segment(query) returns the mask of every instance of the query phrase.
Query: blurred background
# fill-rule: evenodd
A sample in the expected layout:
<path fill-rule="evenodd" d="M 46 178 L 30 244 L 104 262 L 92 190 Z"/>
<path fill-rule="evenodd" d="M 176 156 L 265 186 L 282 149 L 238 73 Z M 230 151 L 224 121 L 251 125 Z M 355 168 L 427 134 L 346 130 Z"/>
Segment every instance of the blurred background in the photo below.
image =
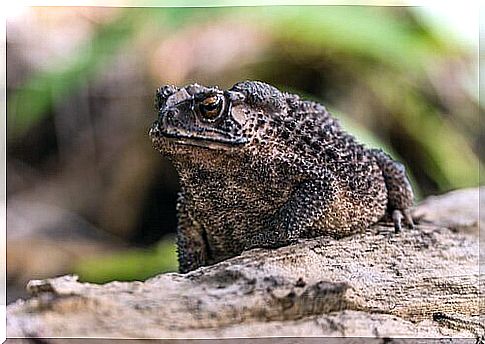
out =
<path fill-rule="evenodd" d="M 182 85 L 193 82 L 226 88 L 240 80 L 257 79 L 323 103 L 339 118 L 344 126 L 370 146 L 381 147 L 406 164 L 419 198 L 479 184 L 479 166 L 483 160 L 479 150 L 477 41 L 467 32 L 459 32 L 435 9 L 410 7 L 306 6 L 274 7 L 169 8 L 37 7 L 22 10 L 7 18 L 7 296 L 9 302 L 23 295 L 24 284 L 31 279 L 76 272 L 84 282 L 145 279 L 158 273 L 177 270 L 175 246 L 177 175 L 170 163 L 153 150 L 147 132 L 155 116 L 153 97 L 155 89 L 162 84 Z"/>

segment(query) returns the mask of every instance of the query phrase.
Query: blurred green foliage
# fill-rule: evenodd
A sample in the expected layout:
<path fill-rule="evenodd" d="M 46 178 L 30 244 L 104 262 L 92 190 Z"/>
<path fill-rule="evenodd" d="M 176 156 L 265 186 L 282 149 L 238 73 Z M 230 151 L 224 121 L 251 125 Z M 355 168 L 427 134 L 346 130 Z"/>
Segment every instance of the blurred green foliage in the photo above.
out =
<path fill-rule="evenodd" d="M 77 90 L 84 85 L 86 80 L 95 77 L 97 72 L 106 66 L 119 50 L 122 45 L 127 43 L 133 34 L 136 17 L 123 16 L 108 25 L 100 26 L 94 37 L 85 44 L 77 49 L 77 53 L 66 57 L 52 64 L 53 68 L 42 70 L 30 76 L 21 89 L 8 97 L 8 113 L 15 115 L 9 117 L 8 133 L 12 136 L 20 136 L 49 113 L 55 103 L 60 101 Z"/>
<path fill-rule="evenodd" d="M 133 249 L 118 253 L 107 255 L 101 258 L 97 258 L 91 259 L 87 258 L 81 261 L 78 265 L 74 267 L 74 273 L 79 275 L 81 281 L 96 283 L 104 283 L 115 280 L 122 281 L 144 280 L 163 272 L 168 272 L 177 271 L 178 264 L 175 245 L 173 239 L 164 239 L 155 246 L 150 249 Z"/>

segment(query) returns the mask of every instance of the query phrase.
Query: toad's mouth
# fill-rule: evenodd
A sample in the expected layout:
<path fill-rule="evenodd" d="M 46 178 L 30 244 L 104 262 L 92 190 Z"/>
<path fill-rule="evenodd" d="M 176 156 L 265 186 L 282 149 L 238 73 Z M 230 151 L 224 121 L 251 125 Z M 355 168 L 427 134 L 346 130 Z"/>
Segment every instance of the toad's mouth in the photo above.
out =
<path fill-rule="evenodd" d="M 248 139 L 239 137 L 233 137 L 226 133 L 204 129 L 193 129 L 189 131 L 174 127 L 166 128 L 161 128 L 160 124 L 157 120 L 151 128 L 149 134 L 153 143 L 157 143 L 162 140 L 166 140 L 176 144 L 214 149 L 227 148 L 244 145 L 248 142 Z"/>

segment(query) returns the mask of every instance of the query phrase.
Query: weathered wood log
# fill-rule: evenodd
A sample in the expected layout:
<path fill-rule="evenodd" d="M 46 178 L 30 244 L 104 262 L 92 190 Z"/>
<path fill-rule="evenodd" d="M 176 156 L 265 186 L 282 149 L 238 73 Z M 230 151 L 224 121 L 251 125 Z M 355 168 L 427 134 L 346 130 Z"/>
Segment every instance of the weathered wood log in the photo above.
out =
<path fill-rule="evenodd" d="M 478 257 L 479 189 L 467 189 L 428 199 L 418 206 L 414 214 L 422 219 L 416 229 L 395 233 L 391 225 L 379 224 L 360 234 L 338 240 L 325 237 L 302 241 L 294 245 L 273 250 L 254 249 L 232 259 L 185 274 L 166 273 L 143 282 L 116 282 L 100 285 L 78 282 L 74 275 L 44 280 L 31 281 L 27 286 L 32 298 L 9 305 L 7 309 L 7 333 L 9 337 L 106 337 L 159 338 L 287 336 L 456 337 L 484 337 L 484 327 L 480 320 L 479 273 Z"/>

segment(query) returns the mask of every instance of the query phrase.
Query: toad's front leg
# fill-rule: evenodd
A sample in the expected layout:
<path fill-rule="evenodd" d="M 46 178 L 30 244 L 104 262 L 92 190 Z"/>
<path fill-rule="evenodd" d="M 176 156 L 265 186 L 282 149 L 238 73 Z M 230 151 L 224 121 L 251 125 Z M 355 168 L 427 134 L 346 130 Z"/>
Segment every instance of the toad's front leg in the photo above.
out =
<path fill-rule="evenodd" d="M 178 226 L 177 229 L 177 247 L 179 266 L 179 272 L 184 273 L 197 269 L 197 268 L 208 264 L 208 258 L 209 246 L 202 227 L 194 218 L 186 205 L 186 200 L 182 191 L 179 196 L 177 207 Z"/>

